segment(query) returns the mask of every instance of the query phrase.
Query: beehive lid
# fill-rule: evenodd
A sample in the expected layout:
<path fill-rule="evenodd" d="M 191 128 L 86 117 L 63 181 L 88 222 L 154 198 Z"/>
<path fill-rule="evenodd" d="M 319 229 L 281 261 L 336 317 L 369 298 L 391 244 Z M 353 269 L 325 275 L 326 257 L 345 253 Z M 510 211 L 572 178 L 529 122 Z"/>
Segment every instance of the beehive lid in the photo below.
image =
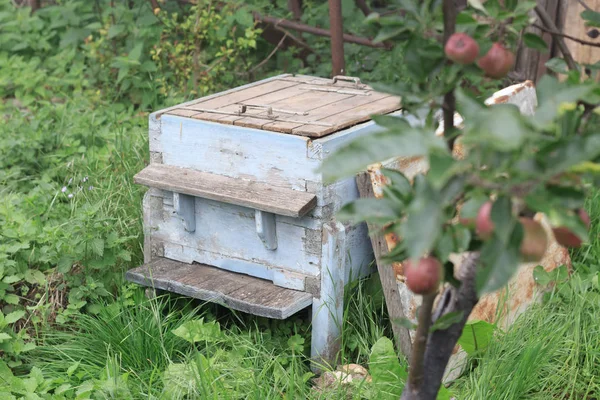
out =
<path fill-rule="evenodd" d="M 370 87 L 362 83 L 357 78 L 337 77 L 330 79 L 286 74 L 279 76 L 170 108 L 164 114 L 181 116 L 195 119 L 283 133 L 319 138 L 339 131 L 370 119 L 371 114 L 386 114 L 400 109 L 400 98 L 375 91 Z"/>

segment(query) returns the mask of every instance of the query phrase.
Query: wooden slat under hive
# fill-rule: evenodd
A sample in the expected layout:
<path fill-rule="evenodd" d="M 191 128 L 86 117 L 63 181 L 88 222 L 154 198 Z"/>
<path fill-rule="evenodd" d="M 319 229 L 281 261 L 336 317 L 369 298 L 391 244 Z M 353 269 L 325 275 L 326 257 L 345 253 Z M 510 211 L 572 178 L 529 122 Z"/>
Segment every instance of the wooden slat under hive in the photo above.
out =
<path fill-rule="evenodd" d="M 260 316 L 279 319 L 284 319 L 311 305 L 313 297 L 308 293 L 279 287 L 268 281 L 220 269 L 202 264 L 188 264 L 163 258 L 157 258 L 149 263 L 131 270 L 126 273 L 127 280 L 138 284 L 224 305 L 236 310 Z"/>
<path fill-rule="evenodd" d="M 376 91 L 364 84 L 341 81 L 334 82 L 329 79 L 300 76 L 293 77 L 287 75 L 252 86 L 211 97 L 205 100 L 200 99 L 192 104 L 184 105 L 168 110 L 167 114 L 220 123 L 317 138 L 328 135 L 369 120 L 371 115 L 389 113 L 400 109 L 400 98 Z M 240 110 L 243 105 L 247 106 L 241 114 Z M 266 107 L 272 107 L 272 111 L 267 111 Z"/>

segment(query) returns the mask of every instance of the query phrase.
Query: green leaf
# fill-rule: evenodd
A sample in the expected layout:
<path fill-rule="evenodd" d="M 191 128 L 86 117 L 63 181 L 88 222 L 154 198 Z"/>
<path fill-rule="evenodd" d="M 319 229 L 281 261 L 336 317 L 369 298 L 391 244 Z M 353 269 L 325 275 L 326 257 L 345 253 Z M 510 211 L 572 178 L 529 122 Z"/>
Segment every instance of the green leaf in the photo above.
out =
<path fill-rule="evenodd" d="M 1 299 L 8 304 L 16 305 L 19 304 L 20 299 L 17 295 L 13 294 L 7 294 Z"/>
<path fill-rule="evenodd" d="M 104 240 L 100 238 L 93 238 L 89 243 L 90 248 L 93 253 L 100 257 L 102 257 L 104 253 Z"/>
<path fill-rule="evenodd" d="M 540 128 L 546 128 L 559 114 L 561 106 L 565 103 L 574 103 L 587 97 L 593 91 L 593 86 L 585 85 L 568 86 L 567 84 L 558 82 L 556 78 L 545 75 L 540 80 L 537 86 L 538 102 L 538 107 L 533 118 L 533 122 Z"/>
<path fill-rule="evenodd" d="M 78 361 L 76 362 L 70 366 L 69 367 L 66 372 L 69 377 L 73 375 L 73 374 L 79 367 L 80 366 L 80 362 Z"/>
<path fill-rule="evenodd" d="M 435 253 L 438 259 L 443 263 L 447 262 L 451 253 L 454 252 L 455 248 L 454 234 L 452 226 L 447 226 L 442 232 L 435 246 Z"/>
<path fill-rule="evenodd" d="M 442 330 L 450 328 L 453 325 L 462 321 L 464 315 L 464 311 L 454 311 L 456 312 L 451 312 L 443 315 L 431 326 L 429 331 L 430 333 L 438 330 Z"/>
<path fill-rule="evenodd" d="M 388 187 L 393 189 L 395 194 L 399 195 L 401 199 L 405 202 L 412 197 L 413 192 L 413 188 L 411 183 L 407 177 L 401 172 L 397 170 L 382 168 L 381 172 L 389 181 Z"/>
<path fill-rule="evenodd" d="M 480 113 L 470 121 L 469 116 L 465 115 L 465 142 L 481 144 L 494 148 L 500 151 L 513 151 L 521 148 L 526 139 L 535 137 L 536 135 L 527 125 L 517 106 L 510 104 L 499 104 L 490 107 L 482 113 Z"/>
<path fill-rule="evenodd" d="M 107 36 L 109 40 L 119 35 L 125 31 L 126 27 L 125 25 L 121 25 L 117 24 L 118 25 L 113 25 L 109 28 Z"/>
<path fill-rule="evenodd" d="M 18 275 L 8 275 L 3 278 L 2 282 L 9 284 L 12 284 L 18 282 L 22 280 L 22 277 Z"/>
<path fill-rule="evenodd" d="M 480 0 L 468 0 L 469 5 L 474 8 L 486 14 L 488 14 L 487 11 Z"/>
<path fill-rule="evenodd" d="M 69 272 L 75 262 L 75 258 L 69 255 L 62 255 L 58 262 L 57 266 L 58 272 L 62 273 L 64 274 Z"/>
<path fill-rule="evenodd" d="M 14 311 L 10 313 L 5 316 L 5 323 L 10 324 L 14 323 L 24 317 L 26 313 L 24 310 L 17 310 L 19 311 Z"/>
<path fill-rule="evenodd" d="M 396 400 L 401 396 L 407 376 L 407 372 L 404 366 L 401 365 L 395 352 L 393 342 L 386 337 L 382 337 L 373 345 L 369 360 L 369 371 L 371 375 L 373 386 L 376 391 L 378 400 Z"/>
<path fill-rule="evenodd" d="M 401 317 L 403 318 L 394 318 L 392 321 L 393 324 L 399 326 L 406 328 L 410 330 L 416 330 L 417 326 L 417 324 L 416 324 L 409 319 L 405 317 Z"/>
<path fill-rule="evenodd" d="M 430 148 L 445 146 L 443 140 L 435 136 L 433 132 L 415 128 L 407 128 L 402 124 L 399 130 L 393 129 L 386 130 L 361 137 L 340 149 L 325 159 L 321 169 L 327 182 L 334 182 L 342 178 L 352 176 L 364 169 L 369 165 L 387 160 L 393 157 L 404 157 L 423 156 L 428 154 Z"/>
<path fill-rule="evenodd" d="M 523 39 L 526 46 L 533 49 L 538 50 L 539 50 L 544 53 L 548 52 L 548 44 L 539 36 L 533 33 L 528 33 L 523 34 Z"/>
<path fill-rule="evenodd" d="M 357 223 L 365 221 L 379 225 L 384 225 L 399 218 L 401 214 L 397 209 L 397 205 L 392 200 L 385 198 L 378 199 L 372 198 L 360 198 L 342 207 L 336 216 L 342 221 L 348 221 L 353 223 Z"/>
<path fill-rule="evenodd" d="M 488 323 L 489 322 L 479 320 L 475 321 L 471 320 L 466 323 L 461 335 L 457 342 L 466 353 L 471 357 L 475 356 L 478 352 L 483 351 L 487 348 L 493 336 L 496 329 L 496 325 Z"/>
<path fill-rule="evenodd" d="M 423 175 L 417 175 L 414 181 L 415 195 L 412 201 L 408 207 L 408 215 L 406 220 L 402 227 L 402 237 L 410 257 L 413 259 L 419 258 L 432 249 L 440 233 L 443 220 L 443 212 L 440 202 L 439 195 L 429 184 Z"/>
<path fill-rule="evenodd" d="M 0 343 L 2 343 L 6 341 L 11 340 L 12 338 L 9 334 L 2 332 L 0 332 Z"/>
<path fill-rule="evenodd" d="M 475 219 L 482 205 L 490 199 L 486 196 L 480 195 L 475 195 L 470 198 L 461 206 L 460 211 L 460 219 Z"/>
<path fill-rule="evenodd" d="M 563 74 L 567 74 L 569 70 L 567 64 L 565 60 L 561 58 L 552 58 L 545 63 L 546 68 L 556 73 Z"/>
<path fill-rule="evenodd" d="M 505 0 L 505 3 L 504 3 L 507 10 L 511 11 L 515 11 L 516 8 L 519 2 L 519 0 Z"/>
<path fill-rule="evenodd" d="M 541 286 L 545 286 L 549 284 L 552 280 L 549 273 L 540 265 L 539 265 L 534 268 L 533 272 L 533 276 L 535 283 Z"/>
<path fill-rule="evenodd" d="M 141 57 L 144 45 L 144 44 L 145 43 L 141 42 L 137 44 L 136 44 L 133 49 L 129 52 L 128 57 L 129 60 L 134 61 L 139 61 Z"/>
<path fill-rule="evenodd" d="M 600 137 L 596 135 L 582 137 L 582 136 L 569 137 L 557 142 L 550 146 L 542 149 L 535 156 L 537 163 L 545 168 L 545 173 L 549 175 L 554 175 L 568 170 L 572 167 L 581 163 L 581 162 L 593 160 L 600 155 Z"/>
<path fill-rule="evenodd" d="M 493 238 L 485 243 L 481 251 L 481 266 L 478 270 L 476 278 L 476 287 L 479 295 L 495 291 L 506 285 L 514 273 L 518 268 L 520 261 L 520 246 L 523 236 L 523 229 L 521 224 L 515 224 L 507 243 L 501 240 L 495 234 Z"/>
<path fill-rule="evenodd" d="M 580 14 L 581 18 L 585 20 L 586 22 L 586 26 L 589 26 L 600 27 L 600 13 L 592 10 L 585 10 Z"/>
<path fill-rule="evenodd" d="M 299 353 L 303 351 L 304 347 L 305 339 L 301 336 L 297 334 L 292 336 L 287 340 L 287 344 L 289 349 Z"/>
<path fill-rule="evenodd" d="M 500 196 L 493 204 L 491 212 L 491 218 L 494 225 L 494 234 L 503 244 L 508 242 L 516 222 L 512 215 L 512 205 L 510 197 L 506 196 Z"/>
<path fill-rule="evenodd" d="M 40 271 L 36 269 L 27 269 L 24 274 L 24 278 L 28 283 L 33 284 L 43 285 L 46 281 L 45 275 Z"/>
<path fill-rule="evenodd" d="M 218 342 L 221 338 L 221 332 L 219 323 L 215 321 L 204 322 L 204 318 L 200 318 L 200 319 L 188 321 L 176 328 L 172 333 L 191 343 L 202 342 Z"/>

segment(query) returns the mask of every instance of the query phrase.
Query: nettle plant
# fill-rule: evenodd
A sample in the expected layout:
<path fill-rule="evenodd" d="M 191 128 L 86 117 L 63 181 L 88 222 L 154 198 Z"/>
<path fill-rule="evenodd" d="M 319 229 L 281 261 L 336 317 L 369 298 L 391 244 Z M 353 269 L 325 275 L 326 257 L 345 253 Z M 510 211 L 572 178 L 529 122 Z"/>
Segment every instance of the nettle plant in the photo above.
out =
<path fill-rule="evenodd" d="M 453 0 L 400 1 L 406 15 L 373 16 L 369 19 L 382 25 L 383 39 L 397 39 L 404 50 L 404 61 L 411 82 L 394 86 L 375 85 L 378 89 L 402 97 L 403 116 L 379 116 L 374 119 L 383 129 L 379 132 L 351 143 L 328 159 L 323 171 L 331 181 L 356 173 L 370 164 L 396 157 L 424 157 L 430 169 L 411 180 L 396 170 L 383 171 L 389 181 L 382 199 L 360 199 L 342 209 L 341 215 L 353 221 L 367 221 L 399 236 L 400 242 L 387 257 L 388 262 L 403 262 L 408 287 L 422 298 L 407 380 L 401 399 L 435 399 L 448 361 L 470 313 L 481 295 L 500 289 L 509 281 L 521 262 L 538 262 L 546 250 L 548 239 L 540 224 L 532 218 L 537 213 L 545 214 L 553 227 L 557 242 L 570 247 L 577 247 L 587 240 L 589 217 L 583 209 L 587 191 L 595 186 L 600 165 L 600 133 L 597 128 L 600 121 L 600 86 L 582 76 L 583 67 L 570 62 L 571 68 L 563 80 L 550 76 L 542 77 L 537 86 L 538 105 L 533 116 L 523 116 L 516 106 L 508 104 L 486 106 L 479 97 L 483 87 L 506 84 L 495 79 L 503 78 L 513 66 L 515 43 L 530 22 L 532 10 L 538 11 L 534 2 L 488 0 L 483 7 L 479 1 L 469 1 L 470 6 L 459 11 Z M 465 252 L 467 256 L 455 275 L 449 254 Z M 541 48 L 542 39 L 528 33 L 525 43 Z M 444 136 L 435 136 L 439 114 L 443 114 Z M 455 110 L 464 118 L 464 129 L 454 127 Z M 456 145 L 461 145 L 461 157 L 453 157 Z M 560 60 L 551 60 L 550 65 L 561 65 Z M 439 293 L 440 299 L 434 307 L 434 300 Z"/>

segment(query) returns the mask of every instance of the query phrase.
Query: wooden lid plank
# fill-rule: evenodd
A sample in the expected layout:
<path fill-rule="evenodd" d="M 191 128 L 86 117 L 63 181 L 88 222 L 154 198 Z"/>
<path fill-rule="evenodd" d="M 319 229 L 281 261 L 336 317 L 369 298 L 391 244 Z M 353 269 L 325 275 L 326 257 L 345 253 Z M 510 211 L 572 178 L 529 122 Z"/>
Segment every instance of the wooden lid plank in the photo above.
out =
<path fill-rule="evenodd" d="M 329 79 L 305 76 L 284 76 L 255 86 L 246 87 L 237 91 L 230 91 L 222 96 L 218 96 L 171 110 L 169 114 L 219 123 L 318 138 L 367 120 L 371 114 L 383 114 L 400 109 L 399 98 L 387 94 L 376 92 L 366 85 L 342 79 L 335 82 Z M 275 108 L 270 114 L 264 109 L 248 106 L 243 114 L 239 114 L 241 105 L 250 105 L 269 106 Z"/>

